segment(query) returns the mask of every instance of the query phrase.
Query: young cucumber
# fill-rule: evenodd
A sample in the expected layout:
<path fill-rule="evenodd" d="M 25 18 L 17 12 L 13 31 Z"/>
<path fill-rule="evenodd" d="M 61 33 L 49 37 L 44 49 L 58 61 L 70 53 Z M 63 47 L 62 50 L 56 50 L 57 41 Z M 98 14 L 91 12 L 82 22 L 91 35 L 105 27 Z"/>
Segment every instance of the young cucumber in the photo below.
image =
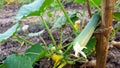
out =
<path fill-rule="evenodd" d="M 89 22 L 86 26 L 76 38 L 74 39 L 73 44 L 73 48 L 75 52 L 75 56 L 78 56 L 78 53 L 80 53 L 85 57 L 86 57 L 84 53 L 81 51 L 85 48 L 87 47 L 85 47 L 88 42 L 93 34 L 97 25 L 98 25 L 100 18 L 100 13 L 95 13 L 92 17 Z"/>

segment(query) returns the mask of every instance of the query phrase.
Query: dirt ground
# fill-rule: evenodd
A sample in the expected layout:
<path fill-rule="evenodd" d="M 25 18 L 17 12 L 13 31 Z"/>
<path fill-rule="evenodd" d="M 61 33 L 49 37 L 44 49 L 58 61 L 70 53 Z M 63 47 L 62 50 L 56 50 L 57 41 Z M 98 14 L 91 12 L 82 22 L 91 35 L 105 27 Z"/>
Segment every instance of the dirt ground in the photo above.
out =
<path fill-rule="evenodd" d="M 23 45 L 20 43 L 24 43 L 22 41 L 18 41 L 13 37 L 14 38 L 9 38 L 6 42 L 2 43 L 0 43 L 0 63 L 2 63 L 2 62 L 8 55 L 17 53 L 21 53 L 25 51 L 26 50 L 28 46 L 25 43 L 24 46 L 20 46 Z M 16 23 L 14 19 L 14 15 L 15 16 L 17 12 L 19 7 L 14 6 L 10 5 L 11 6 L 8 6 L 2 9 L 0 9 L 0 33 L 3 33 L 4 32 L 14 24 Z M 116 48 L 110 44 L 108 55 L 107 59 L 106 63 L 107 61 L 107 68 L 120 68 L 120 50 Z M 29 28 L 29 32 L 33 33 L 36 32 L 37 32 L 43 29 L 45 27 L 41 27 L 40 24 L 36 23 L 33 22 L 38 22 L 40 21 L 38 17 L 31 17 L 33 18 L 24 19 L 22 25 L 22 26 L 26 24 L 30 25 L 33 27 Z M 33 68 L 52 68 L 52 66 L 51 61 L 50 61 L 46 59 L 43 59 L 38 62 L 38 63 L 42 62 L 41 65 L 42 66 L 36 66 Z M 32 37 L 28 38 L 25 39 L 27 39 L 34 43 L 38 43 L 41 42 L 40 38 L 38 37 Z M 45 32 L 43 36 L 43 37 L 48 44 L 52 42 L 48 36 L 47 32 Z M 117 33 L 113 39 L 117 41 L 120 41 L 120 31 L 118 32 Z M 59 40 L 60 39 L 59 36 L 60 33 L 58 32 L 53 32 L 54 36 L 55 36 L 55 40 Z M 64 43 L 70 42 L 74 39 L 70 38 L 66 38 L 64 41 Z M 70 28 L 66 28 L 66 32 L 64 33 L 68 32 L 67 33 L 66 35 L 73 32 L 72 31 Z M 77 63 L 76 63 L 74 67 L 76 68 L 80 68 L 81 64 Z M 20 36 L 24 35 L 24 32 L 23 31 L 20 31 L 16 34 L 22 35 Z M 69 64 L 68 67 L 65 68 L 72 68 Z M 36 19 L 36 21 L 30 20 L 32 19 Z M 95 58 L 95 56 L 92 56 L 92 58 Z M 44 64 L 47 64 L 47 66 L 44 66 Z M 90 68 L 89 66 L 88 68 Z"/>

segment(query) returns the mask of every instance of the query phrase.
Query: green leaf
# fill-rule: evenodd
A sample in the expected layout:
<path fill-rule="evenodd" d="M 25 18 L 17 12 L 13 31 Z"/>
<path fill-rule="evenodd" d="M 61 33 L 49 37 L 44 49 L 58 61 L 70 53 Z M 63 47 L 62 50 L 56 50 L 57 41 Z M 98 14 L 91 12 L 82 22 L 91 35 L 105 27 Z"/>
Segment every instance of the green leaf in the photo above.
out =
<path fill-rule="evenodd" d="M 98 6 L 100 5 L 102 0 L 88 0 L 90 1 L 90 5 L 95 6 L 97 5 Z M 85 3 L 87 1 L 85 0 L 76 0 L 73 2 L 78 3 Z M 96 5 L 94 5 L 95 3 Z M 93 3 L 94 3 L 94 4 L 93 5 Z"/>
<path fill-rule="evenodd" d="M 120 12 L 114 12 L 114 19 L 119 21 L 120 19 Z"/>
<path fill-rule="evenodd" d="M 51 4 L 51 7 L 54 8 L 55 12 L 57 10 L 60 10 L 60 8 L 58 4 L 58 3 L 55 2 Z"/>
<path fill-rule="evenodd" d="M 52 12 L 53 11 L 49 10 L 48 9 L 47 14 L 49 17 L 52 17 Z"/>
<path fill-rule="evenodd" d="M 92 37 L 89 41 L 86 46 L 87 48 L 88 49 L 83 49 L 83 52 L 87 54 L 88 54 L 94 49 L 96 44 L 96 41 L 95 37 Z"/>
<path fill-rule="evenodd" d="M 5 64 L 1 64 L 0 67 L 1 68 L 5 68 Z"/>
<path fill-rule="evenodd" d="M 5 68 L 33 68 L 32 65 L 31 59 L 28 57 L 24 55 L 13 54 L 13 55 L 8 56 L 6 60 L 5 60 L 3 65 L 1 65 Z"/>
<path fill-rule="evenodd" d="M 83 3 L 87 1 L 85 0 L 76 0 L 73 2 L 78 3 Z"/>
<path fill-rule="evenodd" d="M 66 24 L 66 20 L 65 16 L 60 16 L 55 23 L 52 28 L 53 29 L 59 28 Z"/>
<path fill-rule="evenodd" d="M 1 42 L 9 38 L 13 35 L 14 35 L 14 34 L 19 26 L 19 23 L 17 23 L 10 28 L 4 33 L 0 34 L 0 42 Z"/>
<path fill-rule="evenodd" d="M 100 6 L 102 0 L 90 0 L 90 4 L 93 6 Z"/>
<path fill-rule="evenodd" d="M 35 33 L 30 33 L 27 35 L 31 37 L 36 36 L 40 36 L 44 31 L 43 29 L 42 31 Z"/>
<path fill-rule="evenodd" d="M 53 29 L 60 28 L 66 24 L 67 24 L 68 21 L 67 20 L 65 16 L 60 16 L 55 23 L 52 28 Z M 68 14 L 72 21 L 75 22 L 77 19 L 78 21 L 77 12 L 72 12 L 74 13 L 70 13 Z"/>
<path fill-rule="evenodd" d="M 27 57 L 28 55 L 31 59 L 32 63 L 36 62 L 37 61 L 41 58 L 45 57 L 46 51 L 41 45 L 42 44 L 34 44 L 36 45 L 32 45 L 32 47 L 28 49 L 27 48 L 26 55 Z"/>
<path fill-rule="evenodd" d="M 55 0 L 35 0 L 34 2 L 27 5 L 23 5 L 18 12 L 15 18 L 15 19 L 19 21 L 21 19 L 25 17 L 32 16 L 39 16 L 43 13 L 45 13 L 43 12 L 47 9 L 46 8 L 50 6 L 50 4 Z"/>

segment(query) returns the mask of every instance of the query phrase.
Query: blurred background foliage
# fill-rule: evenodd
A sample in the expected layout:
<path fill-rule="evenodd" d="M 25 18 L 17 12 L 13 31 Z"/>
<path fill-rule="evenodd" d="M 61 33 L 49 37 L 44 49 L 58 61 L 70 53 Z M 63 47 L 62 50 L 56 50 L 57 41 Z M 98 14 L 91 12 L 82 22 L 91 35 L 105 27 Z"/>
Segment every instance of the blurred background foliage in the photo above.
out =
<path fill-rule="evenodd" d="M 23 4 L 33 2 L 35 0 L 0 0 L 0 8 L 2 8 L 6 5 L 13 4 Z"/>

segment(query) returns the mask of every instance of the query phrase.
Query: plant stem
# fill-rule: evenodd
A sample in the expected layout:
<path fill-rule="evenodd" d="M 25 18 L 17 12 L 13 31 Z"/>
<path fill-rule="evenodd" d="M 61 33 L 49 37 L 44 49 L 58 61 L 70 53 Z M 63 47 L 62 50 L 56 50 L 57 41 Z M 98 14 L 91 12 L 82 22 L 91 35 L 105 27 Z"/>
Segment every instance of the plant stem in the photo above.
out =
<path fill-rule="evenodd" d="M 47 44 L 43 38 L 44 37 L 40 36 L 39 37 L 44 44 L 44 45 L 48 45 Z"/>
<path fill-rule="evenodd" d="M 23 41 L 31 45 L 33 45 L 35 44 L 31 42 L 17 35 L 14 36 L 18 37 L 16 38 Z"/>
<path fill-rule="evenodd" d="M 89 0 L 87 0 L 87 8 L 90 18 L 92 17 L 91 9 L 90 8 L 90 4 Z"/>
<path fill-rule="evenodd" d="M 48 33 L 50 36 L 55 47 L 57 47 L 56 42 L 48 26 L 46 23 L 46 22 L 41 15 L 41 19 L 43 20 L 43 24 L 48 32 Z"/>
<path fill-rule="evenodd" d="M 109 44 L 109 39 L 111 30 L 113 15 L 113 11 L 115 3 L 115 0 L 102 0 L 102 22 L 99 28 L 97 29 L 100 30 L 99 32 L 95 34 L 96 40 L 97 38 L 96 51 L 96 68 L 106 68 L 106 62 L 108 50 Z"/>
<path fill-rule="evenodd" d="M 62 44 L 63 36 L 62 38 L 63 34 L 62 29 L 61 30 L 60 41 L 60 45 L 62 45 Z"/>
<path fill-rule="evenodd" d="M 82 28 L 85 27 L 85 7 L 86 7 L 84 2 L 83 6 L 84 5 L 82 9 L 83 10 L 82 17 Z"/>
<path fill-rule="evenodd" d="M 59 5 L 65 16 L 69 22 L 71 27 L 74 31 L 76 34 L 76 28 L 75 30 L 74 25 L 67 13 L 61 2 L 58 0 L 56 0 Z"/>
<path fill-rule="evenodd" d="M 71 51 L 71 49 L 73 46 L 72 42 L 67 48 L 63 54 L 64 56 L 70 49 Z"/>

